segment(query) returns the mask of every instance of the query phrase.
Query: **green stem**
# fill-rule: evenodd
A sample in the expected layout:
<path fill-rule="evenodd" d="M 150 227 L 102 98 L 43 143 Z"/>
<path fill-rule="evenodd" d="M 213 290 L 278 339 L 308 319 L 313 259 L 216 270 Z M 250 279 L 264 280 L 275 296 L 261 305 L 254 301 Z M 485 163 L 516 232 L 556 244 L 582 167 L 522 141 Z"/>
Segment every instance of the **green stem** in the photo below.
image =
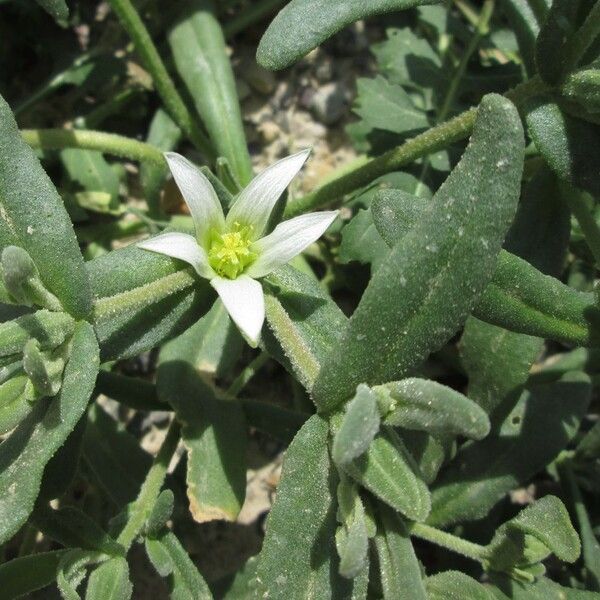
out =
<path fill-rule="evenodd" d="M 347 173 L 325 184 L 313 192 L 303 197 L 290 202 L 285 210 L 285 217 L 288 218 L 323 207 L 346 194 L 366 185 L 382 175 L 396 170 L 424 156 L 442 149 L 468 136 L 472 130 L 477 113 L 477 108 L 472 108 L 454 118 L 431 129 L 409 140 L 400 146 L 391 150 L 359 167 L 355 170 Z"/>
<path fill-rule="evenodd" d="M 445 148 L 454 143 L 467 137 L 471 134 L 478 108 L 474 107 L 449 120 L 436 126 L 380 156 L 373 159 L 351 171 L 344 167 L 344 173 L 318 188 L 314 192 L 290 202 L 285 210 L 285 219 L 328 205 L 346 194 L 365 186 L 377 178 L 387 173 L 398 170 L 418 159 Z M 512 89 L 505 96 L 518 105 L 525 99 L 545 89 L 544 84 L 536 77 Z"/>
<path fill-rule="evenodd" d="M 112 319 L 117 314 L 129 309 L 147 305 L 150 299 L 157 302 L 177 292 L 193 286 L 199 281 L 190 268 L 186 268 L 167 275 L 147 284 L 107 297 L 97 299 L 94 304 L 93 311 L 93 319 L 95 323 L 105 319 Z"/>
<path fill-rule="evenodd" d="M 94 150 L 128 159 L 147 162 L 160 167 L 164 167 L 166 163 L 160 150 L 149 144 L 119 135 L 90 130 L 42 129 L 26 129 L 21 131 L 24 140 L 32 147 L 47 150 L 58 150 L 66 148 L 76 148 Z"/>
<path fill-rule="evenodd" d="M 462 54 L 460 61 L 453 74 L 442 104 L 438 112 L 436 120 L 436 125 L 446 120 L 456 99 L 460 84 L 463 78 L 470 60 L 480 43 L 482 38 L 489 32 L 489 22 L 494 11 L 495 0 L 486 0 L 480 13 L 476 18 L 474 25 L 475 31 L 471 38 L 467 47 Z M 429 157 L 424 160 L 419 181 L 415 193 L 415 197 L 420 195 L 427 175 L 431 165 Z"/>
<path fill-rule="evenodd" d="M 414 522 L 410 526 L 410 533 L 414 536 L 445 548 L 473 560 L 483 563 L 487 558 L 487 552 L 485 547 L 468 541 L 423 523 Z"/>
<path fill-rule="evenodd" d="M 216 158 L 215 153 L 211 143 L 193 119 L 177 90 L 144 24 L 136 10 L 129 0 L 109 0 L 110 4 L 133 42 L 146 68 L 152 76 L 157 91 L 170 115 L 188 137 L 207 157 L 212 163 Z"/>
<path fill-rule="evenodd" d="M 477 13 L 471 5 L 465 0 L 454 0 L 454 3 L 463 15 L 471 24 L 471 25 L 476 26 L 478 19 Z"/>
<path fill-rule="evenodd" d="M 227 390 L 227 394 L 234 397 L 240 393 L 247 384 L 270 358 L 268 354 L 263 351 L 258 355 L 249 363 L 232 383 Z"/>
<path fill-rule="evenodd" d="M 164 482 L 169 464 L 176 449 L 180 438 L 180 426 L 176 421 L 172 421 L 166 437 L 158 453 L 155 458 L 143 484 L 138 497 L 133 504 L 129 513 L 129 519 L 116 541 L 128 550 L 142 529 L 153 509 Z"/>
<path fill-rule="evenodd" d="M 600 34 L 600 2 L 596 2 L 582 25 L 571 37 L 565 46 L 565 73 L 569 73 L 575 69 L 586 52 L 595 40 Z"/>
<path fill-rule="evenodd" d="M 590 210 L 586 201 L 587 194 L 565 184 L 561 186 L 566 197 L 570 208 L 577 221 L 579 224 L 597 265 L 600 265 L 600 229 Z"/>
<path fill-rule="evenodd" d="M 236 15 L 229 21 L 223 25 L 223 31 L 226 38 L 230 38 L 266 16 L 279 6 L 285 3 L 286 0 L 258 0 L 247 5 Z"/>
<path fill-rule="evenodd" d="M 478 47 L 482 39 L 489 32 L 489 23 L 493 13 L 495 4 L 495 0 L 485 0 L 483 7 L 475 25 L 475 31 L 471 38 L 467 47 L 462 54 L 460 61 L 453 75 L 441 108 L 438 114 L 438 122 L 445 121 L 456 98 L 459 86 L 463 78 L 470 60 L 473 54 Z"/>
<path fill-rule="evenodd" d="M 411 535 L 427 541 L 481 563 L 485 568 L 488 557 L 487 548 L 478 544 L 473 543 L 423 523 L 412 522 L 409 527 Z M 523 581 L 531 582 L 535 579 L 531 574 L 518 568 L 514 567 L 506 571 L 507 574 L 516 579 Z"/>

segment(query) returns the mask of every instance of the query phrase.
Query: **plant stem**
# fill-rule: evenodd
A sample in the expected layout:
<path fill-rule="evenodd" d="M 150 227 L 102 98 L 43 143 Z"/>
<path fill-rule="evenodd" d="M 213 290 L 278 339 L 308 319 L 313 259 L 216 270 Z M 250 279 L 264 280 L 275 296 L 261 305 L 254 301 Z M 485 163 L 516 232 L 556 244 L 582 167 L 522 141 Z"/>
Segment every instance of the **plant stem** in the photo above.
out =
<path fill-rule="evenodd" d="M 423 523 L 414 522 L 410 524 L 410 534 L 471 559 L 481 563 L 485 568 L 488 557 L 487 548 L 478 544 L 473 543 Z M 513 567 L 505 572 L 510 576 L 518 580 L 532 582 L 534 578 L 531 574 L 516 567 Z"/>
<path fill-rule="evenodd" d="M 479 562 L 483 562 L 487 559 L 486 547 L 473 543 L 423 523 L 414 522 L 410 526 L 410 533 L 419 538 L 425 540 Z"/>
<path fill-rule="evenodd" d="M 560 185 L 566 197 L 570 208 L 580 226 L 586 241 L 591 251 L 597 265 L 600 265 L 600 229 L 590 210 L 586 201 L 587 193 L 582 192 L 567 184 Z"/>
<path fill-rule="evenodd" d="M 283 4 L 287 0 L 259 0 L 249 4 L 230 20 L 223 25 L 223 31 L 226 38 L 230 38 L 266 16 L 279 6 Z"/>
<path fill-rule="evenodd" d="M 76 148 L 94 150 L 128 159 L 147 162 L 163 168 L 166 164 L 161 151 L 152 145 L 119 135 L 90 130 L 46 129 L 26 129 L 21 131 L 22 137 L 31 147 L 47 150 L 58 150 L 66 148 Z"/>
<path fill-rule="evenodd" d="M 403 144 L 373 159 L 351 171 L 343 168 L 344 173 L 318 188 L 314 192 L 290 202 L 285 210 L 285 219 L 326 206 L 358 188 L 363 187 L 382 175 L 396 170 L 418 159 L 442 149 L 470 135 L 477 115 L 477 107 L 473 107 L 448 121 L 444 122 L 413 138 L 408 140 Z M 536 77 L 507 92 L 505 96 L 518 105 L 526 98 L 545 89 L 544 84 Z"/>
<path fill-rule="evenodd" d="M 227 390 L 227 394 L 234 397 L 240 393 L 246 385 L 270 358 L 267 353 L 263 351 L 252 360 L 242 371 L 232 383 Z"/>
<path fill-rule="evenodd" d="M 597 1 L 590 11 L 586 19 L 582 25 L 571 37 L 565 46 L 565 73 L 569 73 L 575 69 L 585 53 L 595 40 L 600 33 L 600 3 Z"/>
<path fill-rule="evenodd" d="M 126 310 L 149 304 L 149 300 L 157 302 L 173 294 L 198 284 L 198 278 L 190 268 L 185 268 L 146 284 L 108 297 L 99 298 L 94 302 L 93 311 L 93 317 L 94 323 L 106 319 L 114 318 L 114 315 Z"/>
<path fill-rule="evenodd" d="M 131 545 L 142 529 L 145 522 L 152 512 L 167 473 L 168 466 L 179 442 L 180 432 L 180 426 L 177 421 L 172 421 L 166 437 L 158 453 L 155 458 L 143 484 L 138 497 L 135 501 L 129 513 L 129 519 L 118 537 L 117 542 L 122 545 L 125 549 L 129 549 Z"/>
<path fill-rule="evenodd" d="M 477 49 L 481 40 L 489 32 L 489 23 L 493 13 L 495 5 L 495 0 L 485 0 L 482 9 L 475 25 L 475 31 L 471 38 L 467 47 L 462 54 L 460 61 L 453 75 L 442 105 L 438 114 L 438 122 L 443 121 L 447 118 L 451 108 L 454 103 L 459 86 L 463 78 L 469 62 L 473 54 Z"/>
<path fill-rule="evenodd" d="M 324 206 L 346 194 L 366 185 L 375 179 L 385 174 L 396 170 L 422 157 L 446 147 L 468 136 L 472 130 L 477 113 L 477 108 L 472 108 L 454 118 L 431 129 L 409 140 L 400 146 L 391 150 L 359 167 L 355 170 L 347 173 L 325 184 L 311 193 L 289 203 L 285 212 L 285 218 L 289 218 Z"/>
<path fill-rule="evenodd" d="M 460 84 L 463 78 L 470 60 L 472 56 L 477 49 L 482 39 L 489 31 L 489 22 L 492 16 L 495 4 L 495 0 L 485 0 L 483 7 L 480 13 L 476 18 L 474 24 L 475 32 L 471 37 L 467 47 L 462 54 L 460 61 L 453 74 L 442 104 L 438 112 L 436 119 L 436 125 L 446 120 L 456 99 Z M 417 187 L 415 191 L 415 196 L 419 196 L 430 167 L 430 161 L 428 156 L 423 162 L 421 173 Z"/>
<path fill-rule="evenodd" d="M 144 24 L 136 10 L 129 0 L 109 0 L 110 4 L 130 37 L 146 68 L 152 76 L 157 91 L 170 115 L 188 137 L 207 158 L 212 163 L 216 158 L 215 153 L 211 143 L 193 119 L 177 90 Z"/>

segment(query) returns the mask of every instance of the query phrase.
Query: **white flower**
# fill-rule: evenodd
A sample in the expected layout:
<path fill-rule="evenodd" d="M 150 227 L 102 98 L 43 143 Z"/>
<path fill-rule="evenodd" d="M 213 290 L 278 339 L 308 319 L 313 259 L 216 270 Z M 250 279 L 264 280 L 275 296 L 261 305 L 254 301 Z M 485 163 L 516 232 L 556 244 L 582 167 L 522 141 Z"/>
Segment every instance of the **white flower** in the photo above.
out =
<path fill-rule="evenodd" d="M 176 153 L 166 153 L 165 157 L 175 180 L 189 208 L 195 227 L 195 236 L 177 232 L 164 233 L 136 244 L 141 248 L 179 259 L 191 264 L 199 275 L 207 279 L 220 297 L 230 316 L 250 345 L 256 348 L 265 317 L 264 298 L 261 284 L 257 280 L 288 262 L 323 234 L 336 217 L 337 211 L 310 213 L 279 223 L 271 233 L 264 235 L 273 209 L 277 201 L 307 159 L 310 151 L 305 150 L 276 162 L 254 178 L 246 188 L 239 193 L 226 217 L 218 198 L 208 179 L 188 160 Z"/>

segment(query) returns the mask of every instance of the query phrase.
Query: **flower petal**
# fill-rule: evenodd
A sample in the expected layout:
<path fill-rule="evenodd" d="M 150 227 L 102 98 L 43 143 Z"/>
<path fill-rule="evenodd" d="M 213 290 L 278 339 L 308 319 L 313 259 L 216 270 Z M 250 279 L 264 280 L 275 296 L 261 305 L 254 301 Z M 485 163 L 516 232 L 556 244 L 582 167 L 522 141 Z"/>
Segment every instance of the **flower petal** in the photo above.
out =
<path fill-rule="evenodd" d="M 195 165 L 179 154 L 173 152 L 169 152 L 164 154 L 170 169 L 188 207 L 195 225 L 197 239 L 204 246 L 207 240 L 207 234 L 210 228 L 215 228 L 221 232 L 224 225 L 224 216 L 222 208 L 214 189 L 207 178 Z"/>
<path fill-rule="evenodd" d="M 168 232 L 153 237 L 136 244 L 140 248 L 165 255 L 182 260 L 192 265 L 199 275 L 209 279 L 215 275 L 209 264 L 206 253 L 193 236 L 178 232 Z"/>
<path fill-rule="evenodd" d="M 248 276 L 243 275 L 235 279 L 229 279 L 218 277 L 211 279 L 210 283 L 219 295 L 231 318 L 247 341 L 253 347 L 257 346 L 265 315 L 264 296 L 261 284 Z"/>
<path fill-rule="evenodd" d="M 258 239 L 263 235 L 272 211 L 278 199 L 299 171 L 308 157 L 311 149 L 307 149 L 278 161 L 263 171 L 252 180 L 246 188 L 242 190 L 228 213 L 226 221 L 230 226 L 237 221 L 241 226 L 253 225 L 252 240 Z"/>
<path fill-rule="evenodd" d="M 251 247 L 251 251 L 258 253 L 258 258 L 248 268 L 246 272 L 248 276 L 256 278 L 264 276 L 286 263 L 301 252 L 324 233 L 337 216 L 338 210 L 305 214 L 280 223 L 271 234 L 257 241 Z"/>

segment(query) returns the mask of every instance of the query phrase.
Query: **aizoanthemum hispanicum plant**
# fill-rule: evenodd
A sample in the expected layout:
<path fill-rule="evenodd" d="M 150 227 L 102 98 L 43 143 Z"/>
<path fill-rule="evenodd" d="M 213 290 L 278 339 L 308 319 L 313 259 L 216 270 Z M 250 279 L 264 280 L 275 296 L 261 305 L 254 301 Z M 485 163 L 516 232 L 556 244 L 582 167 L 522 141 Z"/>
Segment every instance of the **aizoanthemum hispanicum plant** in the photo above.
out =
<path fill-rule="evenodd" d="M 238 195 L 226 217 L 212 184 L 192 163 L 177 153 L 166 153 L 165 157 L 175 180 L 191 213 L 195 228 L 195 236 L 179 232 L 167 232 L 136 244 L 141 248 L 173 257 L 189 263 L 201 277 L 208 279 L 221 298 L 231 318 L 250 345 L 256 347 L 265 316 L 264 298 L 262 287 L 258 280 L 288 262 L 321 236 L 336 218 L 338 210 L 309 213 L 279 223 L 272 232 L 267 233 L 270 218 L 277 201 L 308 158 L 310 150 L 304 150 L 273 164 L 258 175 Z"/>

